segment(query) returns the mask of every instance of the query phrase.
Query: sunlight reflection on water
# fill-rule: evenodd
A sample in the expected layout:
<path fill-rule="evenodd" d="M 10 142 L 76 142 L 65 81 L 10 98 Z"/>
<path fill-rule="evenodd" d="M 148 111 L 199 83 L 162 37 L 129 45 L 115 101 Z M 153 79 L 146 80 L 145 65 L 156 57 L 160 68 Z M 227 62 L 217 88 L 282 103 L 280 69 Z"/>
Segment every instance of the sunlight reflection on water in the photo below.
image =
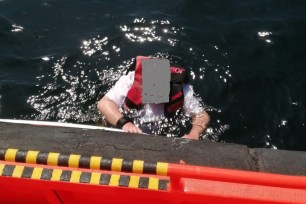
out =
<path fill-rule="evenodd" d="M 143 44 L 149 47 L 153 45 L 167 46 L 158 52 L 152 51 L 151 56 L 167 58 L 172 62 L 186 67 L 190 72 L 190 84 L 197 84 L 198 91 L 202 93 L 213 92 L 215 88 L 229 85 L 231 78 L 230 66 L 225 64 L 220 63 L 213 57 L 206 55 L 206 51 L 181 39 L 181 36 L 185 36 L 185 28 L 172 23 L 168 20 L 147 20 L 143 18 L 135 18 L 133 22 L 129 24 L 118 25 L 117 34 L 111 36 L 99 35 L 83 40 L 80 46 L 80 50 L 63 56 L 55 57 L 41 58 L 52 67 L 50 72 L 37 77 L 38 85 L 41 89 L 38 94 L 29 97 L 28 102 L 38 113 L 31 117 L 40 120 L 55 120 L 63 122 L 92 122 L 98 120 L 100 116 L 96 109 L 96 102 L 111 88 L 121 75 L 126 74 L 134 56 L 131 50 L 132 44 L 138 45 Z M 160 134 L 165 131 L 167 136 L 173 136 L 181 134 L 183 129 L 190 125 L 190 119 L 185 114 L 168 121 L 157 122 L 158 129 L 156 130 L 156 134 Z M 213 141 L 217 141 L 220 135 L 230 128 L 229 125 L 212 117 L 211 125 L 202 137 Z M 206 111 L 210 114 L 218 115 L 222 114 L 222 110 L 205 104 L 205 96 L 198 94 L 198 97 L 203 99 L 202 105 Z M 221 49 L 216 45 L 212 45 L 206 49 L 211 49 L 220 57 L 226 56 L 228 53 L 222 53 Z M 216 87 L 208 87 L 211 85 Z"/>

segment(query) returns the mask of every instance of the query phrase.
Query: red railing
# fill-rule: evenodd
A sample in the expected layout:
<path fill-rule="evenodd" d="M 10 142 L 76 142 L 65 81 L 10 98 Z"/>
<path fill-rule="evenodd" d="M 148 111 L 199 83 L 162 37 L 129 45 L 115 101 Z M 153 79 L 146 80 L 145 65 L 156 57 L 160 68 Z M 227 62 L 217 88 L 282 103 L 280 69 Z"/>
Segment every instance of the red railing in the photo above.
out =
<path fill-rule="evenodd" d="M 181 164 L 164 164 L 163 172 L 159 175 L 119 172 L 113 171 L 97 170 L 24 163 L 16 162 L 0 161 L 0 203 L 113 203 L 225 203 L 284 203 L 306 203 L 306 177 L 263 173 L 196 166 L 185 165 Z M 14 157 L 7 157 L 11 159 Z"/>

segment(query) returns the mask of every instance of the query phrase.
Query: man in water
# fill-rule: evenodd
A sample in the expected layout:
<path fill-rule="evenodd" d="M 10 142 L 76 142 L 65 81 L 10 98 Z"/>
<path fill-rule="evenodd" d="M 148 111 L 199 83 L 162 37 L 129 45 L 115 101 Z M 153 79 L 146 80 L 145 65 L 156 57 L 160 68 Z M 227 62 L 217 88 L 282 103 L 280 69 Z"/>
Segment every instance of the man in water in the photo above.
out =
<path fill-rule="evenodd" d="M 185 69 L 181 67 L 170 64 L 170 60 L 137 56 L 131 67 L 133 71 L 128 72 L 128 74 L 120 77 L 116 83 L 98 103 L 97 107 L 108 123 L 129 133 L 158 133 L 159 124 L 163 121 L 169 121 L 182 111 L 192 118 L 192 127 L 189 133 L 181 137 L 184 138 L 199 140 L 201 133 L 206 130 L 209 122 L 209 117 L 202 106 L 198 98 L 195 97 L 192 87 L 187 83 Z M 139 120 L 139 127 L 137 127 L 131 118 Z"/>

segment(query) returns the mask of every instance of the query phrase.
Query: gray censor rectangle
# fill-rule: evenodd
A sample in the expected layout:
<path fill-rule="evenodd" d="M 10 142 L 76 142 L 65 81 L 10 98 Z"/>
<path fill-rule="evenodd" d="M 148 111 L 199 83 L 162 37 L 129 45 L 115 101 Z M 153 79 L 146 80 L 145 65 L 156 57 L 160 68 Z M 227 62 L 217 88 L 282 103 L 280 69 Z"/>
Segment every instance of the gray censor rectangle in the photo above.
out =
<path fill-rule="evenodd" d="M 171 77 L 170 70 L 170 61 L 166 59 L 149 59 L 147 60 L 143 60 L 142 63 L 142 97 L 143 103 L 165 103 L 169 102 L 170 86 L 170 81 Z"/>

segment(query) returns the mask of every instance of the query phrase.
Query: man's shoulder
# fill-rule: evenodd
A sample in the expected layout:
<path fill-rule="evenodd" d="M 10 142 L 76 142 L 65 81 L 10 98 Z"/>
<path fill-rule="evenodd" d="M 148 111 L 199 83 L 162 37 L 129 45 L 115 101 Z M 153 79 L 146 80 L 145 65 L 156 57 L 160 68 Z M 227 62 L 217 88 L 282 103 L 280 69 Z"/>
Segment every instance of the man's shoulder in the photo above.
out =
<path fill-rule="evenodd" d="M 133 81 L 134 79 L 134 71 L 129 71 L 129 72 L 121 76 L 120 75 L 120 79 L 119 77 L 117 84 L 119 82 L 120 83 Z"/>
<path fill-rule="evenodd" d="M 193 88 L 192 85 L 188 84 L 190 83 L 187 83 L 183 84 L 183 89 L 184 93 L 191 92 L 193 92 Z"/>
<path fill-rule="evenodd" d="M 120 78 L 124 77 L 125 78 L 130 79 L 134 79 L 134 77 L 135 71 L 128 71 L 126 74 L 121 76 Z"/>

